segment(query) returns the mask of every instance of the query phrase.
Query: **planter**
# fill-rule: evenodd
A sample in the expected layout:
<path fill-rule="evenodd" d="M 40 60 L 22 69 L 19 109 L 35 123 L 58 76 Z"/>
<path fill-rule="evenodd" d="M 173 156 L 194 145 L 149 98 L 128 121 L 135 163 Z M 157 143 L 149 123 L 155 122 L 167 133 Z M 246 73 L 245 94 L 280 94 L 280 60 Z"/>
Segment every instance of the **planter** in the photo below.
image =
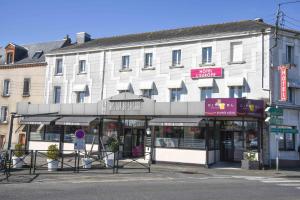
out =
<path fill-rule="evenodd" d="M 106 152 L 107 154 L 108 155 L 104 157 L 104 159 L 106 167 L 110 168 L 114 167 L 114 161 L 115 153 L 111 152 Z"/>
<path fill-rule="evenodd" d="M 13 168 L 18 169 L 22 168 L 22 167 L 24 163 L 23 159 L 25 159 L 23 157 L 19 157 L 13 156 L 12 159 L 13 164 Z"/>
<path fill-rule="evenodd" d="M 57 171 L 59 162 L 58 160 L 48 159 L 47 158 L 48 167 L 48 171 Z"/>
<path fill-rule="evenodd" d="M 241 160 L 241 167 L 242 169 L 253 170 L 258 170 L 259 168 L 259 162 L 257 161 L 245 160 Z"/>
<path fill-rule="evenodd" d="M 90 169 L 92 166 L 93 159 L 91 158 L 83 158 L 81 159 L 83 167 L 83 168 Z"/>

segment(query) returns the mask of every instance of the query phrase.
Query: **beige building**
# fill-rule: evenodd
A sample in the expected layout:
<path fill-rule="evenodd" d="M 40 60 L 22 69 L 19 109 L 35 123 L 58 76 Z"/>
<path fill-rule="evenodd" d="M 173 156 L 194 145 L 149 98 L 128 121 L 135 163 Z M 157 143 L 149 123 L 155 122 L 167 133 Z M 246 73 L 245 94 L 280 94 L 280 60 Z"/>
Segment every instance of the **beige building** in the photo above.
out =
<path fill-rule="evenodd" d="M 46 70 L 45 53 L 47 53 L 54 49 L 62 47 L 66 45 L 70 42 L 68 38 L 67 39 L 59 41 L 26 45 L 22 45 L 22 46 L 10 43 L 5 47 L 0 49 L 0 123 L 0 150 L 6 148 L 7 148 L 9 137 L 10 123 L 11 125 L 10 117 L 10 113 L 16 112 L 16 106 L 17 102 L 43 103 L 44 97 L 45 74 Z M 12 147 L 18 143 L 26 144 L 26 139 L 24 127 L 19 124 L 19 118 L 15 118 L 13 122 L 12 143 Z"/>

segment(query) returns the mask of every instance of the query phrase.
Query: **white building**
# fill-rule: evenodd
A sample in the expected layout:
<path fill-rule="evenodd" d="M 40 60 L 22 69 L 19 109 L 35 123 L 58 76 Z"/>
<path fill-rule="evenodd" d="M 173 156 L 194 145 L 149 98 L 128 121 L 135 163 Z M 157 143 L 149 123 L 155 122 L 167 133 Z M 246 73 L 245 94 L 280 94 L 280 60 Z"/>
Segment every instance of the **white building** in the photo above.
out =
<path fill-rule="evenodd" d="M 241 113 L 237 110 L 233 115 L 227 113 L 212 115 L 204 111 L 204 100 L 212 98 L 221 98 L 219 103 L 228 98 L 239 98 L 261 100 L 266 104 L 278 105 L 284 108 L 284 124 L 292 128 L 299 129 L 300 84 L 298 78 L 300 74 L 299 66 L 299 32 L 288 30 L 280 30 L 278 44 L 274 46 L 274 27 L 259 20 L 252 20 L 194 27 L 105 38 L 93 39 L 86 33 L 82 32 L 77 34 L 77 41 L 73 45 L 55 50 L 47 54 L 46 60 L 48 64 L 46 73 L 45 104 L 60 104 L 59 111 L 63 113 L 64 104 L 77 104 L 81 103 L 93 105 L 120 93 L 127 92 L 151 98 L 157 102 L 200 102 L 204 112 L 194 115 L 198 117 L 207 117 L 215 120 L 220 132 L 218 136 L 214 137 L 214 156 L 206 156 L 206 161 L 193 160 L 185 157 L 203 156 L 191 151 L 195 148 L 180 148 L 180 144 L 176 145 L 170 144 L 165 150 L 161 145 L 156 146 L 156 161 L 193 163 L 200 164 L 211 164 L 219 160 L 230 161 L 241 161 L 243 151 L 254 149 L 264 153 L 259 155 L 266 165 L 276 157 L 275 140 L 275 134 L 269 133 L 268 128 L 264 122 L 264 115 L 258 118 L 253 119 L 245 113 Z M 209 136 L 202 137 L 201 130 L 191 136 L 187 136 L 191 131 L 184 132 L 185 128 L 181 127 L 179 132 L 172 128 L 153 128 L 152 132 L 166 144 L 171 137 L 171 143 L 193 139 L 193 144 L 204 138 L 206 151 L 210 153 Z M 298 150 L 300 144 L 298 134 L 285 134 L 280 143 L 282 164 L 300 164 Z M 280 87 L 279 74 L 276 67 L 283 64 L 296 64 L 288 72 L 288 102 L 279 101 Z M 185 113 L 170 113 L 165 116 L 182 117 Z M 174 139 L 171 135 L 176 133 L 184 135 Z M 153 118 L 161 116 L 152 114 L 147 116 Z M 175 152 L 174 148 L 183 149 Z M 171 130 L 172 134 L 164 133 Z M 258 124 L 252 125 L 253 120 Z M 158 140 L 154 138 L 156 144 Z"/>

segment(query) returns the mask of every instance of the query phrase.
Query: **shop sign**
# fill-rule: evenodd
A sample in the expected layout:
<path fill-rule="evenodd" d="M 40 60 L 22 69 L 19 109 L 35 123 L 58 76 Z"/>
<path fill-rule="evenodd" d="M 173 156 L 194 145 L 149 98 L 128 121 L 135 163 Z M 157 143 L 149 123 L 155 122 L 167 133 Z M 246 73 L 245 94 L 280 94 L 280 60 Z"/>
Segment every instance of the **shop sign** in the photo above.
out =
<path fill-rule="evenodd" d="M 140 101 L 107 101 L 103 103 L 103 110 L 116 111 L 137 111 L 141 109 L 142 102 Z"/>
<path fill-rule="evenodd" d="M 275 134 L 280 133 L 288 133 L 297 134 L 298 132 L 298 130 L 297 129 L 287 128 L 271 128 L 271 133 L 277 133 Z"/>
<path fill-rule="evenodd" d="M 279 67 L 280 77 L 280 101 L 287 101 L 287 80 L 288 68 L 285 66 L 281 66 Z"/>
<path fill-rule="evenodd" d="M 209 98 L 205 100 L 205 115 L 208 116 L 245 116 L 262 117 L 263 113 L 263 108 L 264 104 L 262 100 L 241 99 L 237 98 Z"/>
<path fill-rule="evenodd" d="M 205 78 L 222 78 L 223 76 L 223 69 L 219 67 L 215 67 L 217 68 L 205 68 L 191 69 L 191 77 L 192 79 Z"/>

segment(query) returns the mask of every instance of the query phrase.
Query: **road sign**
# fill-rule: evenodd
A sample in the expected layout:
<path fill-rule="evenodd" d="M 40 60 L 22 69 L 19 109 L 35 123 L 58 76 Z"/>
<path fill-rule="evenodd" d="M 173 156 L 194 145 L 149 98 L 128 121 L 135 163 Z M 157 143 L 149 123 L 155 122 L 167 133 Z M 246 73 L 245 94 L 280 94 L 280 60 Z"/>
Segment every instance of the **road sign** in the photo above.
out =
<path fill-rule="evenodd" d="M 297 134 L 298 132 L 298 130 L 297 129 L 285 128 L 271 128 L 271 133 L 288 133 Z"/>
<path fill-rule="evenodd" d="M 76 131 L 75 134 L 74 146 L 74 150 L 76 150 L 80 151 L 85 150 L 86 147 L 85 142 L 85 134 L 84 130 L 80 129 Z"/>
<path fill-rule="evenodd" d="M 283 116 L 283 109 L 281 108 L 272 107 L 268 107 L 265 109 L 265 113 L 266 111 L 269 115 L 278 116 Z"/>
<path fill-rule="evenodd" d="M 265 122 L 269 123 L 269 125 L 282 125 L 283 123 L 283 118 L 276 117 L 274 116 L 269 116 L 271 117 L 267 117 L 265 120 Z"/>

